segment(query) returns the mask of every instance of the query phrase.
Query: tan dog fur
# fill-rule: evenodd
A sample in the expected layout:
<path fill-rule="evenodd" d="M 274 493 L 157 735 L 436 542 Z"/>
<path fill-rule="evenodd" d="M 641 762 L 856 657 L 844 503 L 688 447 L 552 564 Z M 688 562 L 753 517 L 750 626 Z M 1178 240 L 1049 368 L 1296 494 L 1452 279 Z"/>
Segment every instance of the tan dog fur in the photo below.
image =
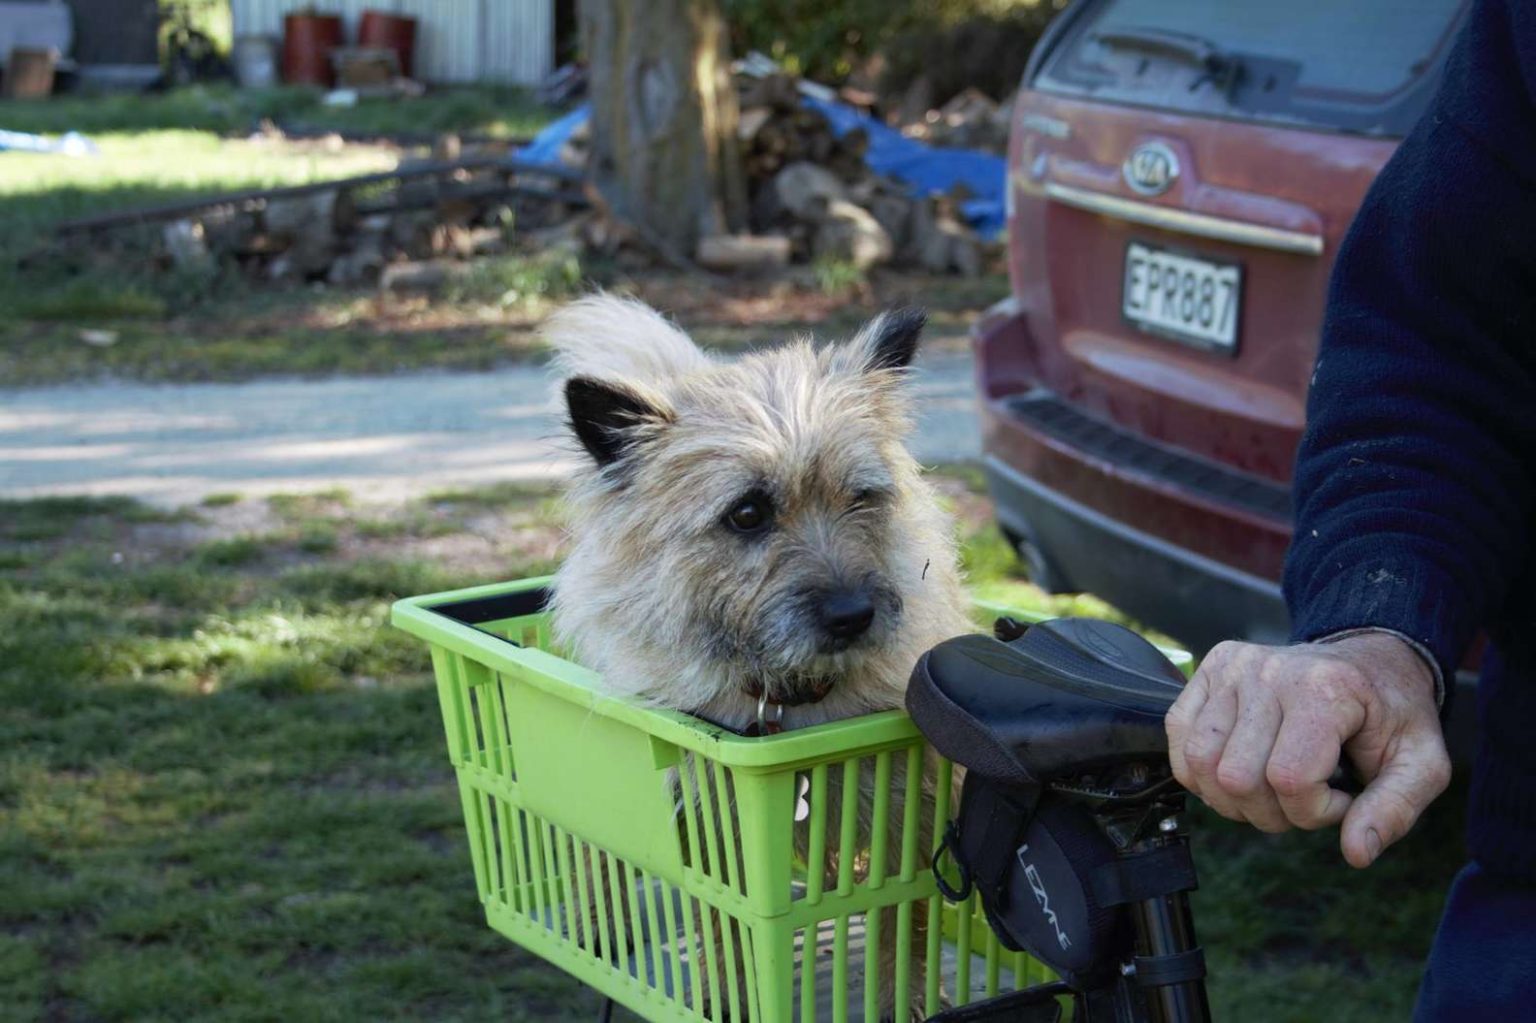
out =
<path fill-rule="evenodd" d="M 785 729 L 901 707 L 910 671 L 924 650 L 971 628 L 950 522 L 903 442 L 911 426 L 903 379 L 922 318 L 909 314 L 883 314 L 845 344 L 819 348 L 802 339 L 727 362 L 711 358 L 660 314 L 638 302 L 599 295 L 573 304 L 551 318 L 544 335 L 555 351 L 576 433 L 590 455 L 568 492 L 571 551 L 556 575 L 552 609 L 555 636 L 614 693 L 654 706 L 687 711 L 739 730 L 757 720 L 759 694 L 785 705 Z M 840 586 L 874 594 L 875 617 L 868 631 L 845 649 L 832 649 L 815 627 L 816 596 Z M 726 526 L 732 507 L 749 494 L 765 495 L 772 509 L 772 528 L 747 538 Z M 591 395 L 606 403 L 616 395 L 625 408 L 606 412 L 594 433 Z M 889 978 L 895 926 L 884 926 L 881 974 Z M 869 792 L 859 798 L 867 830 Z M 825 688 L 819 703 L 798 701 Z"/>

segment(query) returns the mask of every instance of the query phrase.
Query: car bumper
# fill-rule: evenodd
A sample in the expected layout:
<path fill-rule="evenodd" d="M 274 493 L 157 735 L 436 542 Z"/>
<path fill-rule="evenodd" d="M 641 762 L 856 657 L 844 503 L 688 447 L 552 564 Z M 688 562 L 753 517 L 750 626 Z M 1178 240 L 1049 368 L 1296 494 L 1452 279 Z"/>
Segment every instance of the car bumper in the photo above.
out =
<path fill-rule="evenodd" d="M 990 310 L 973 332 L 981 405 L 985 470 L 1001 525 L 1035 543 L 1071 588 L 1089 591 L 1200 651 L 1224 639 L 1282 642 L 1288 638 L 1289 622 L 1277 581 L 1290 537 L 1289 494 L 1283 485 L 1241 474 L 1150 441 L 1088 414 L 1038 386 L 1030 357 L 1038 350 L 1027 317 L 1011 299 Z"/>
<path fill-rule="evenodd" d="M 1288 635 L 1288 618 L 1278 584 L 1227 567 L 1125 524 L 1036 482 L 993 455 L 986 455 L 983 466 L 1001 525 L 1039 545 L 1074 586 L 1103 597 L 1124 611 L 1202 652 L 1223 639 L 1241 638 L 1267 642 L 1284 642 Z"/>

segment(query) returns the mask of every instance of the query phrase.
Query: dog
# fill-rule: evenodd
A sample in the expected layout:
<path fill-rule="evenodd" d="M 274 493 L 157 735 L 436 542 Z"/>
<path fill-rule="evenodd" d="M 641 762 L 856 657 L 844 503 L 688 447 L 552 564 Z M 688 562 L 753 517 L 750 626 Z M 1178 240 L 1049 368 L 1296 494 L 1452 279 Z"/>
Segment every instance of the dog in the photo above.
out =
<path fill-rule="evenodd" d="M 568 492 L 570 551 L 555 576 L 550 608 L 555 636 L 577 661 L 597 671 L 607 691 L 647 705 L 682 711 L 744 735 L 799 728 L 902 706 L 910 671 L 923 652 L 945 639 L 972 630 L 951 521 L 903 441 L 910 427 L 905 381 L 926 317 L 915 309 L 882 313 L 846 343 L 818 348 L 805 338 L 728 361 L 711 357 L 661 314 L 639 302 L 601 295 L 574 302 L 553 316 L 544 330 L 561 377 L 570 433 L 582 450 L 582 464 Z M 882 974 L 889 978 L 896 927 L 882 925 Z M 860 818 L 870 818 L 869 771 L 859 794 Z M 832 779 L 828 820 L 837 821 L 842 796 Z M 898 766 L 893 782 L 899 794 L 905 772 Z M 870 868 L 866 852 L 857 866 L 861 876 Z"/>

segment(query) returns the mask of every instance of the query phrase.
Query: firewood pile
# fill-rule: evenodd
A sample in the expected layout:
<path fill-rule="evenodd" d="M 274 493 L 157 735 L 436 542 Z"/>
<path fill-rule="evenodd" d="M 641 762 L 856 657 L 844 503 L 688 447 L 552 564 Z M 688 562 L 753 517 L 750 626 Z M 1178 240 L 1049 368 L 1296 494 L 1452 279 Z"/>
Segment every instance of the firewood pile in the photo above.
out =
<path fill-rule="evenodd" d="M 272 282 L 323 282 L 340 286 L 377 283 L 400 291 L 433 285 L 450 272 L 443 264 L 502 252 L 509 242 L 512 225 L 530 232 L 569 220 L 573 211 L 587 204 L 572 174 L 513 168 L 503 155 L 462 156 L 455 140 L 444 138 L 430 158 L 403 161 L 395 170 L 307 186 L 261 190 L 165 208 L 127 211 L 65 223 L 59 227 L 68 252 L 115 259 L 148 248 L 153 258 L 170 268 L 192 273 L 234 268 L 250 279 Z"/>
<path fill-rule="evenodd" d="M 915 196 L 905 184 L 873 173 L 865 162 L 870 140 L 862 129 L 836 134 L 823 114 L 802 104 L 802 94 L 816 87 L 783 73 L 738 73 L 739 144 L 749 204 L 745 232 L 703 238 L 694 253 L 674 253 L 646 238 L 643 228 L 617 217 L 584 182 L 589 142 L 584 125 L 564 144 L 558 168 L 532 167 L 499 151 L 462 153 L 456 136 L 441 136 L 430 157 L 404 161 L 393 171 L 310 185 L 251 191 L 166 207 L 105 214 L 60 224 L 53 249 L 72 261 L 124 257 L 130 250 L 180 271 L 207 272 L 234 268 L 250 279 L 274 282 L 323 282 L 339 286 L 378 284 L 388 290 L 429 288 L 456 272 L 454 263 L 504 251 L 513 242 L 513 223 L 523 244 L 556 245 L 613 256 L 631 250 L 637 258 L 723 272 L 775 270 L 790 263 L 842 262 L 863 270 L 884 265 L 975 277 L 1000 247 L 980 239 L 959 212 L 966 194 Z M 1007 108 L 970 89 L 903 130 L 934 143 L 994 148 L 1006 142 Z"/>
<path fill-rule="evenodd" d="M 864 162 L 870 141 L 858 128 L 837 137 L 824 115 L 801 104 L 799 82 L 784 73 L 760 77 L 740 76 L 739 136 L 750 204 L 750 234 L 705 239 L 697 258 L 710 269 L 727 270 L 770 266 L 789 261 L 840 260 L 864 269 L 886 264 L 973 276 L 981 273 L 987 248 L 957 212 L 964 195 L 914 197 L 902 183 L 873 174 Z"/>
<path fill-rule="evenodd" d="M 886 265 L 973 276 L 981 273 L 992 246 L 980 239 L 958 212 L 965 194 L 915 197 L 903 183 L 871 173 L 865 161 L 870 139 L 859 129 L 837 136 L 824 115 L 801 104 L 801 83 L 791 75 L 738 75 L 739 114 L 738 136 L 749 201 L 748 233 L 704 237 L 693 259 L 708 269 L 722 272 L 771 270 L 792 262 L 805 263 L 823 259 L 849 262 L 861 269 Z M 584 169 L 588 155 L 585 128 L 576 130 L 560 155 L 567 168 Z M 946 115 L 957 124 L 982 116 L 993 121 L 998 104 L 985 106 L 966 96 L 963 111 L 958 104 Z"/>

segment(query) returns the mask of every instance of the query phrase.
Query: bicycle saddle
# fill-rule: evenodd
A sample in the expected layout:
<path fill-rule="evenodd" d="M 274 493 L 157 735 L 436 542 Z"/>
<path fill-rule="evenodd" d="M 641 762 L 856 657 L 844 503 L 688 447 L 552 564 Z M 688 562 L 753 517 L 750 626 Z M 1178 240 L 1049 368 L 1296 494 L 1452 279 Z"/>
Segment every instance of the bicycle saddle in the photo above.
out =
<path fill-rule="evenodd" d="M 1137 760 L 1166 761 L 1167 749 L 1163 718 L 1185 684 L 1183 676 L 1155 647 L 1127 628 L 1100 620 L 1067 618 L 1034 625 L 1019 638 L 1006 643 L 984 635 L 966 635 L 945 641 L 923 655 L 913 672 L 905 700 L 917 726 L 941 754 L 973 771 L 1002 782 L 1035 785 Z"/>

